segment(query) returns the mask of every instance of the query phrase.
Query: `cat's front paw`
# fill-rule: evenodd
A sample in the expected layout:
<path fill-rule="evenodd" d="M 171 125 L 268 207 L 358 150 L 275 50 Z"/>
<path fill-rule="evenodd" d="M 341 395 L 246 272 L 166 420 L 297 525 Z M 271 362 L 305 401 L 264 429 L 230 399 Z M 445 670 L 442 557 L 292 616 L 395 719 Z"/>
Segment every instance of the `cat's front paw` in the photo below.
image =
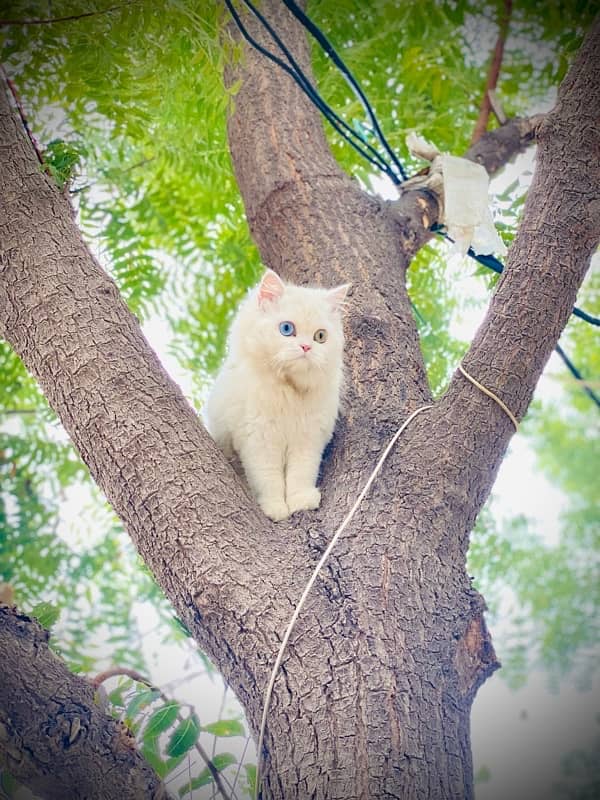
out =
<path fill-rule="evenodd" d="M 318 508 L 320 504 L 321 496 L 320 490 L 315 487 L 300 490 L 290 494 L 287 499 L 290 514 L 303 510 L 312 510 Z"/>
<path fill-rule="evenodd" d="M 271 519 L 274 521 L 280 521 L 287 518 L 291 513 L 287 505 L 283 500 L 275 498 L 260 499 L 259 504 L 264 513 Z"/>

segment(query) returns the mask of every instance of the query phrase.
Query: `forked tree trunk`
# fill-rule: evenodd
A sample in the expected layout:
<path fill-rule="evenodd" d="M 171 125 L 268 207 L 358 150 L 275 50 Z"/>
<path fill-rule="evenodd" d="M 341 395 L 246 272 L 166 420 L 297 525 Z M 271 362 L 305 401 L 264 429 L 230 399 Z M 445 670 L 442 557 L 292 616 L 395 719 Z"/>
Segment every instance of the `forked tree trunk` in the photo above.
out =
<path fill-rule="evenodd" d="M 39 171 L 4 97 L 0 97 L 0 330 L 34 374 L 179 615 L 225 675 L 257 730 L 265 687 L 287 622 L 317 559 L 370 472 L 384 444 L 411 411 L 431 400 L 404 278 L 410 258 L 425 240 L 436 213 L 435 198 L 415 191 L 402 198 L 400 216 L 366 195 L 334 164 L 317 117 L 288 78 L 249 51 L 231 79 L 242 78 L 229 128 L 232 156 L 252 231 L 265 262 L 291 281 L 354 284 L 347 325 L 348 397 L 322 477 L 323 507 L 276 525 L 264 519 L 157 361 L 111 283 L 84 247 L 60 195 Z M 491 487 L 513 429 L 510 420 L 496 404 L 456 373 L 444 398 L 418 416 L 402 436 L 371 492 L 319 578 L 295 629 L 275 687 L 265 743 L 265 798 L 407 798 L 456 800 L 473 797 L 468 715 L 476 689 L 497 665 L 482 616 L 483 604 L 464 569 L 469 533 Z M 539 375 L 569 315 L 599 235 L 598 179 L 599 29 L 595 27 L 560 92 L 558 105 L 539 129 L 538 165 L 520 232 L 486 318 L 464 361 L 472 374 L 500 396 L 519 418 L 525 413 Z M 260 7 L 308 66 L 307 42 L 280 2 L 265 0 Z"/>

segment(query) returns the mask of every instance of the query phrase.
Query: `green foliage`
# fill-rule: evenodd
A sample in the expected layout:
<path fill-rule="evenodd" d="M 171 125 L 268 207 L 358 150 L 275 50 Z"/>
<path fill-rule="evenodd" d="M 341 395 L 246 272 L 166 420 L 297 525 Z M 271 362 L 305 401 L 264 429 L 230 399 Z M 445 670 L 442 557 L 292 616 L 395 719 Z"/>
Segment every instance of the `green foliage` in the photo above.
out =
<path fill-rule="evenodd" d="M 60 616 L 60 608 L 49 603 L 42 601 L 34 606 L 30 611 L 30 615 L 36 618 L 42 627 L 49 630 L 57 621 Z"/>
<path fill-rule="evenodd" d="M 194 779 L 184 786 L 179 789 L 179 796 L 183 797 L 188 793 L 203 786 L 208 785 L 214 782 L 213 776 L 208 767 L 202 771 L 198 777 Z M 213 760 L 213 765 L 217 772 L 221 772 L 228 767 L 237 763 L 237 759 L 231 753 L 224 753 L 216 756 Z"/>
<path fill-rule="evenodd" d="M 118 685 L 108 696 L 112 713 L 117 717 L 123 719 L 135 736 L 142 753 L 161 778 L 167 778 L 176 786 L 185 780 L 185 785 L 179 791 L 184 792 L 213 783 L 213 775 L 207 764 L 207 748 L 201 747 L 199 741 L 202 735 L 211 735 L 216 745 L 217 738 L 247 735 L 243 726 L 238 720 L 222 720 L 202 726 L 198 714 L 191 709 L 184 713 L 182 704 L 169 698 L 159 690 L 138 684 L 133 679 L 120 679 Z M 231 753 L 215 753 L 215 747 L 210 760 L 215 770 L 219 772 L 239 762 Z M 192 763 L 191 752 L 195 748 L 201 756 L 199 769 L 196 765 L 197 759 Z M 177 769 L 185 759 L 188 766 L 182 770 Z"/>
<path fill-rule="evenodd" d="M 44 164 L 54 179 L 59 189 L 63 189 L 72 179 L 87 151 L 83 144 L 76 142 L 67 142 L 59 138 L 50 141 L 43 153 Z"/>
<path fill-rule="evenodd" d="M 184 754 L 190 750 L 195 744 L 200 734 L 200 724 L 196 715 L 192 714 L 186 719 L 181 722 L 177 728 L 171 735 L 167 748 L 167 754 L 172 757 L 176 757 Z"/>
<path fill-rule="evenodd" d="M 177 717 L 179 712 L 179 705 L 175 702 L 165 704 L 154 712 L 147 723 L 144 734 L 144 741 L 155 738 L 169 728 Z"/>
<path fill-rule="evenodd" d="M 239 720 L 231 719 L 229 720 L 222 720 L 203 726 L 202 730 L 215 736 L 222 737 L 245 736 L 245 728 Z"/>
<path fill-rule="evenodd" d="M 561 766 L 562 780 L 556 785 L 556 796 L 564 800 L 596 800 L 600 794 L 600 736 L 597 732 L 592 748 L 588 750 L 580 749 L 571 751 L 563 756 Z M 598 717 L 596 722 L 600 723 L 600 719 Z"/>
<path fill-rule="evenodd" d="M 480 767 L 474 777 L 474 783 L 477 784 L 489 782 L 491 778 L 491 772 L 489 768 L 485 766 Z"/>
<path fill-rule="evenodd" d="M 250 797 L 255 797 L 256 792 L 257 769 L 256 765 L 246 764 L 244 768 L 246 775 L 246 790 Z"/>

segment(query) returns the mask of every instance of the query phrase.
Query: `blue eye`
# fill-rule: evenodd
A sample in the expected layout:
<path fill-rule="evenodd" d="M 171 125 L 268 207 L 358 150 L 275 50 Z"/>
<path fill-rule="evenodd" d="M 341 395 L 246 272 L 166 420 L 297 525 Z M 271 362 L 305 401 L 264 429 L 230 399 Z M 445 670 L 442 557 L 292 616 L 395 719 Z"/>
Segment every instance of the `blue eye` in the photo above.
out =
<path fill-rule="evenodd" d="M 296 330 L 293 322 L 289 321 L 284 321 L 279 324 L 279 329 L 280 333 L 284 336 L 291 336 L 296 334 Z"/>

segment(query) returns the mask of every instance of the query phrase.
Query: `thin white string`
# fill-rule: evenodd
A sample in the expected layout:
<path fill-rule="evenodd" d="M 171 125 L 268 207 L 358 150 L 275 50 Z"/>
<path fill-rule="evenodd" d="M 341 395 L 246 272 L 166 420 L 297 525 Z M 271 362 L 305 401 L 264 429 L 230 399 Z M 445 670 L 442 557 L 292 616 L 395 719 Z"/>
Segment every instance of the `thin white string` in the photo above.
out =
<path fill-rule="evenodd" d="M 285 632 L 271 675 L 269 683 L 266 690 L 258 743 L 256 780 L 254 798 L 258 800 L 261 780 L 261 760 L 267 717 L 274 685 L 290 636 L 304 604 L 319 573 L 327 560 L 340 536 L 352 519 L 397 440 L 412 420 L 422 411 L 432 408 L 432 405 L 425 405 L 413 411 L 396 432 L 383 452 L 365 485 L 354 504 L 338 528 L 315 568 L 302 594 Z"/>
<path fill-rule="evenodd" d="M 496 402 L 508 416 L 513 424 L 517 433 L 519 428 L 519 424 L 515 416 L 504 402 L 499 397 L 468 373 L 460 362 L 458 366 L 459 371 L 475 386 L 485 394 Z"/>

